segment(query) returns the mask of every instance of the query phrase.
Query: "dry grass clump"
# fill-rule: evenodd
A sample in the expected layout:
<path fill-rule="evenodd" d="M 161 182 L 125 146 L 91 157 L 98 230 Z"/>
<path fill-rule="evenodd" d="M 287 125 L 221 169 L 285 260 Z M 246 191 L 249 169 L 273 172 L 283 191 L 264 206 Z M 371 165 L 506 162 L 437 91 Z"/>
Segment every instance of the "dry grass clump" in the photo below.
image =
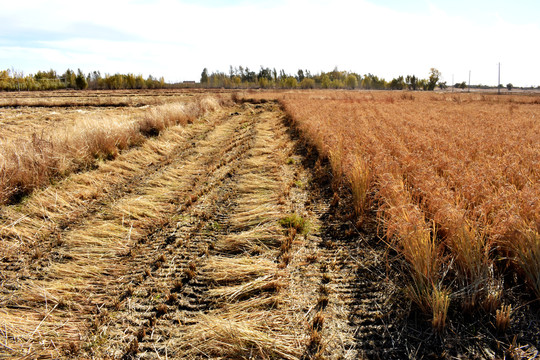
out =
<path fill-rule="evenodd" d="M 225 299 L 229 302 L 234 302 L 244 300 L 267 293 L 276 293 L 286 286 L 284 282 L 280 279 L 283 277 L 276 273 L 262 276 L 250 281 L 248 281 L 238 285 L 220 287 L 209 290 L 209 294 L 214 297 Z"/>
<path fill-rule="evenodd" d="M 386 237 L 391 240 L 391 246 L 402 254 L 408 266 L 411 282 L 407 290 L 409 296 L 424 312 L 432 314 L 432 324 L 437 331 L 441 331 L 446 321 L 447 312 L 450 302 L 448 291 L 442 288 L 439 270 L 441 259 L 436 239 L 426 220 L 422 211 L 413 203 L 409 192 L 405 189 L 402 181 L 391 176 L 386 176 L 381 183 L 382 194 L 387 200 L 383 207 L 386 212 L 384 221 L 387 232 Z M 390 187 L 387 183 L 394 184 Z"/>
<path fill-rule="evenodd" d="M 143 140 L 132 121 L 125 118 L 107 119 L 93 119 L 89 118 L 67 128 L 59 130 L 53 134 L 35 134 L 29 139 L 22 138 L 0 143 L 0 203 L 13 202 L 30 193 L 35 189 L 44 186 L 54 179 L 60 178 L 76 171 L 90 168 L 100 159 L 111 159 L 117 156 L 120 151 L 141 143 Z"/>
<path fill-rule="evenodd" d="M 73 163 L 77 164 L 79 168 L 91 166 L 96 159 L 103 159 L 107 160 L 115 158 L 120 151 L 139 144 L 143 141 L 143 138 L 132 121 L 126 118 L 106 119 L 87 118 L 66 130 L 63 136 L 59 141 L 59 146 L 63 145 L 67 150 L 67 157 L 71 159 Z"/>
<path fill-rule="evenodd" d="M 269 359 L 299 359 L 302 354 L 299 340 L 287 330 L 290 325 L 282 317 L 273 315 L 265 311 L 246 313 L 233 312 L 206 315 L 202 313 L 197 319 L 196 324 L 188 327 L 183 335 L 186 340 L 181 342 L 186 345 L 181 349 L 183 358 L 192 358 L 201 356 L 234 359 L 246 359 L 250 358 Z"/>
<path fill-rule="evenodd" d="M 209 295 L 214 298 L 224 300 L 229 303 L 234 303 L 251 299 L 258 307 L 262 304 L 257 304 L 259 300 L 265 303 L 273 304 L 279 300 L 271 296 L 277 295 L 285 285 L 283 278 L 283 274 L 277 272 L 275 263 L 265 258 L 261 258 L 245 256 L 244 257 L 234 258 L 216 256 L 210 258 L 206 263 L 203 270 L 206 276 L 215 287 L 209 290 Z"/>
<path fill-rule="evenodd" d="M 460 94 L 457 98 L 444 94 L 415 93 L 414 98 L 395 93 L 375 93 L 325 92 L 283 93 L 280 100 L 294 125 L 309 142 L 318 149 L 320 156 L 328 159 L 333 169 L 334 183 L 351 185 L 355 214 L 359 217 L 371 201 L 379 205 L 379 216 L 389 242 L 404 258 L 410 270 L 412 297 L 426 311 L 433 312 L 434 327 L 439 330 L 450 298 L 470 310 L 480 307 L 493 312 L 500 304 L 504 283 L 502 274 L 512 269 L 503 266 L 499 269 L 497 259 L 511 257 L 516 272 L 523 275 L 535 295 L 539 298 L 540 248 L 538 237 L 540 182 L 540 173 L 537 160 L 540 156 L 540 126 L 534 119 L 540 115 L 540 110 L 530 98 L 517 96 L 499 97 L 486 95 Z"/>
<path fill-rule="evenodd" d="M 536 230 L 531 226 L 523 226 L 522 230 L 516 235 L 518 241 L 508 241 L 508 248 L 512 249 L 513 259 L 515 264 L 519 270 L 525 277 L 529 285 L 539 299 L 540 297 L 540 232 Z"/>
<path fill-rule="evenodd" d="M 91 168 L 101 160 L 109 160 L 115 158 L 120 151 L 141 144 L 146 136 L 155 136 L 168 127 L 175 125 L 184 125 L 205 114 L 218 108 L 225 101 L 207 97 L 188 103 L 171 103 L 151 108 L 141 120 L 133 120 L 128 117 L 100 118 L 85 118 L 71 126 L 46 133 L 35 134 L 29 139 L 23 137 L 0 140 L 0 204 L 16 202 L 36 189 L 46 185 L 55 179 L 61 178 L 71 173 Z"/>
<path fill-rule="evenodd" d="M 279 220 L 279 224 L 283 227 L 287 229 L 294 229 L 296 233 L 305 234 L 309 231 L 309 222 L 304 218 L 297 214 L 291 214 L 284 217 Z"/>
<path fill-rule="evenodd" d="M 144 136 L 156 136 L 168 127 L 179 124 L 184 125 L 193 120 L 187 115 L 184 103 L 170 103 L 151 108 L 138 123 L 140 131 Z"/>
<path fill-rule="evenodd" d="M 60 169 L 59 159 L 54 156 L 54 145 L 49 141 L 34 135 L 32 141 L 25 140 L 13 141 L 8 143 L 4 142 L 0 143 L 0 204 L 4 203 L 10 200 L 16 200 L 40 186 L 49 181 Z"/>
<path fill-rule="evenodd" d="M 279 239 L 273 231 L 268 229 L 256 227 L 239 233 L 230 234 L 219 238 L 215 245 L 215 250 L 219 253 L 227 254 L 254 253 L 260 253 L 270 250 L 268 249 L 279 247 L 280 243 Z"/>
<path fill-rule="evenodd" d="M 248 281 L 254 278 L 263 276 L 267 274 L 275 272 L 275 263 L 267 259 L 250 257 L 232 258 L 213 256 L 206 262 L 204 270 L 209 279 L 214 283 L 220 285 L 227 285 L 236 284 Z"/>
<path fill-rule="evenodd" d="M 357 217 L 362 216 L 368 207 L 369 201 L 368 194 L 370 187 L 371 176 L 369 167 L 366 161 L 362 158 L 358 158 L 352 165 L 350 177 L 350 184 L 352 192 L 354 209 Z"/>
<path fill-rule="evenodd" d="M 209 112 L 214 111 L 220 108 L 222 103 L 226 103 L 226 100 L 208 97 L 198 98 L 194 101 L 185 103 L 168 103 L 151 108 L 138 123 L 140 131 L 144 136 L 156 136 L 165 129 L 171 126 L 178 125 L 184 125 L 191 123 L 198 118 Z"/>

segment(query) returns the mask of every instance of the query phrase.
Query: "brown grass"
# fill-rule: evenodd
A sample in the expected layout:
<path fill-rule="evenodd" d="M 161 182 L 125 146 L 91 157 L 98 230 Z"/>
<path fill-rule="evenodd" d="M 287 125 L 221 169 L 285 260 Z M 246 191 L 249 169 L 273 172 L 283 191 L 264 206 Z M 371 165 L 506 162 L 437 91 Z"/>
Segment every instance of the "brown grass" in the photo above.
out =
<path fill-rule="evenodd" d="M 495 309 L 500 301 L 501 278 L 494 275 L 508 270 L 504 267 L 496 271 L 498 257 L 510 257 L 518 273 L 523 274 L 533 293 L 539 297 L 540 242 L 538 238 L 540 181 L 539 161 L 540 126 L 535 119 L 540 113 L 536 97 L 469 94 L 441 94 L 415 93 L 412 99 L 399 93 L 339 92 L 321 92 L 287 93 L 260 96 L 278 96 L 294 125 L 332 166 L 336 182 L 350 183 L 356 214 L 361 215 L 370 200 L 378 204 L 379 217 L 386 230 L 387 240 L 403 257 L 409 265 L 412 282 L 410 293 L 425 310 L 433 313 L 434 328 L 440 328 L 444 321 L 440 320 L 450 298 L 455 299 L 467 308 Z M 446 283 L 443 275 L 449 272 L 458 282 Z M 365 197 L 371 187 L 376 194 L 375 198 Z"/>
<path fill-rule="evenodd" d="M 84 106 L 101 107 L 135 107 L 149 105 L 153 106 L 169 102 L 179 101 L 185 101 L 188 97 L 194 95 L 192 90 L 190 94 L 184 91 L 172 90 L 118 90 L 84 91 L 62 90 L 60 91 L 15 92 L 4 92 L 0 101 L 0 107 L 44 107 L 48 108 L 53 107 L 80 107 Z"/>
<path fill-rule="evenodd" d="M 500 307 L 502 308 L 496 310 L 495 325 L 496 329 L 500 332 L 505 332 L 508 328 L 510 326 L 511 320 L 512 309 L 511 305 L 504 305 Z"/>
<path fill-rule="evenodd" d="M 91 168 L 99 161 L 113 159 L 123 150 L 141 144 L 146 136 L 155 136 L 168 127 L 176 125 L 184 125 L 205 114 L 218 108 L 226 100 L 206 97 L 196 99 L 189 103 L 175 103 L 162 105 L 148 110 L 142 119 L 134 120 L 128 117 L 98 118 L 85 118 L 72 125 L 59 129 L 52 129 L 47 132 L 35 133 L 28 139 L 22 133 L 20 137 L 0 140 L 0 204 L 17 202 L 23 197 L 55 180 L 66 176 L 71 173 Z"/>
<path fill-rule="evenodd" d="M 246 313 L 231 311 L 232 312 L 204 315 L 200 315 L 197 319 L 197 323 L 187 328 L 184 337 L 185 348 L 181 349 L 183 357 L 192 358 L 200 355 L 232 359 L 245 359 L 250 358 L 271 359 L 275 358 L 284 359 L 299 359 L 302 354 L 298 339 L 290 335 L 287 330 L 288 324 L 278 316 L 273 316 L 265 311 Z"/>

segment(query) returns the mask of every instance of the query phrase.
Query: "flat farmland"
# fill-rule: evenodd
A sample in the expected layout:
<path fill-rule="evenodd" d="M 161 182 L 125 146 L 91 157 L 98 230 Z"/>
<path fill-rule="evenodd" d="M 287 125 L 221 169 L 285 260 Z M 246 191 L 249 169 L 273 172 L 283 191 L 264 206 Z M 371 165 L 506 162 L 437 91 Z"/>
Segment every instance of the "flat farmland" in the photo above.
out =
<path fill-rule="evenodd" d="M 498 96 L 486 94 L 420 93 L 368 93 L 335 92 L 312 94 L 282 94 L 280 99 L 294 126 L 331 163 L 337 193 L 342 185 L 349 190 L 359 229 L 367 212 L 375 213 L 378 219 L 379 233 L 389 247 L 389 255 L 404 261 L 399 271 L 406 274 L 404 293 L 421 312 L 430 314 L 433 330 L 443 333 L 450 322 L 466 323 L 463 314 L 476 326 L 493 326 L 499 333 L 507 331 L 514 324 L 537 327 L 538 303 L 540 296 L 540 103 L 538 96 Z M 455 326 L 456 333 L 466 333 L 468 329 Z M 536 335 L 528 341 L 538 344 Z"/>
<path fill-rule="evenodd" d="M 247 92 L 147 90 L 143 91 L 0 93 L 0 358 L 262 358 L 304 359 L 453 358 L 534 358 L 539 344 L 540 250 L 539 228 L 540 166 L 540 97 L 410 92 L 320 91 Z"/>

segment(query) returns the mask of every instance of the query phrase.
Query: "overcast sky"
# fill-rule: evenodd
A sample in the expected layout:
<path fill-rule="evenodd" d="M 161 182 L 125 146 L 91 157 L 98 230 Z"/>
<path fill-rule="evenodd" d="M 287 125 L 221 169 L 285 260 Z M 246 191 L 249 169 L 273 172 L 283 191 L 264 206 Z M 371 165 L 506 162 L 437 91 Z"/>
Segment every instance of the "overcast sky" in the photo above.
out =
<path fill-rule="evenodd" d="M 95 0 L 86 2 L 70 0 L 16 0 L 2 2 L 0 14 L 0 69 L 14 68 L 27 74 L 51 68 L 62 74 L 67 68 L 88 72 L 99 69 L 103 73 L 131 73 L 166 77 L 166 81 L 199 80 L 203 68 L 228 72 L 229 65 L 242 66 L 258 71 L 261 65 L 295 74 L 300 67 L 315 73 L 335 69 L 374 74 L 389 80 L 396 76 L 409 74 L 427 78 L 431 67 L 438 68 L 447 83 L 467 81 L 470 70 L 472 84 L 497 85 L 497 64 L 501 62 L 501 84 L 512 83 L 516 86 L 540 86 L 540 0 L 315 0 L 222 0 Z"/>

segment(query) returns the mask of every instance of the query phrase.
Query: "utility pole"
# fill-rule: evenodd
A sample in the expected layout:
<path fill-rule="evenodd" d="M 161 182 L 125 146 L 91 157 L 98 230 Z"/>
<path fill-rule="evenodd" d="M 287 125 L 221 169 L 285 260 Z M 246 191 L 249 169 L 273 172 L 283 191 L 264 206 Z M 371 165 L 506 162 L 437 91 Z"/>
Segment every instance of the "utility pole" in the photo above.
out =
<path fill-rule="evenodd" d="M 499 61 L 498 68 L 498 93 L 500 96 L 500 91 L 501 87 L 500 82 L 500 63 Z"/>
<path fill-rule="evenodd" d="M 469 70 L 469 78 L 468 89 L 469 94 L 470 92 L 471 77 L 471 70 Z"/>
<path fill-rule="evenodd" d="M 454 74 L 452 74 L 452 92 L 454 92 L 455 85 L 454 80 Z"/>

